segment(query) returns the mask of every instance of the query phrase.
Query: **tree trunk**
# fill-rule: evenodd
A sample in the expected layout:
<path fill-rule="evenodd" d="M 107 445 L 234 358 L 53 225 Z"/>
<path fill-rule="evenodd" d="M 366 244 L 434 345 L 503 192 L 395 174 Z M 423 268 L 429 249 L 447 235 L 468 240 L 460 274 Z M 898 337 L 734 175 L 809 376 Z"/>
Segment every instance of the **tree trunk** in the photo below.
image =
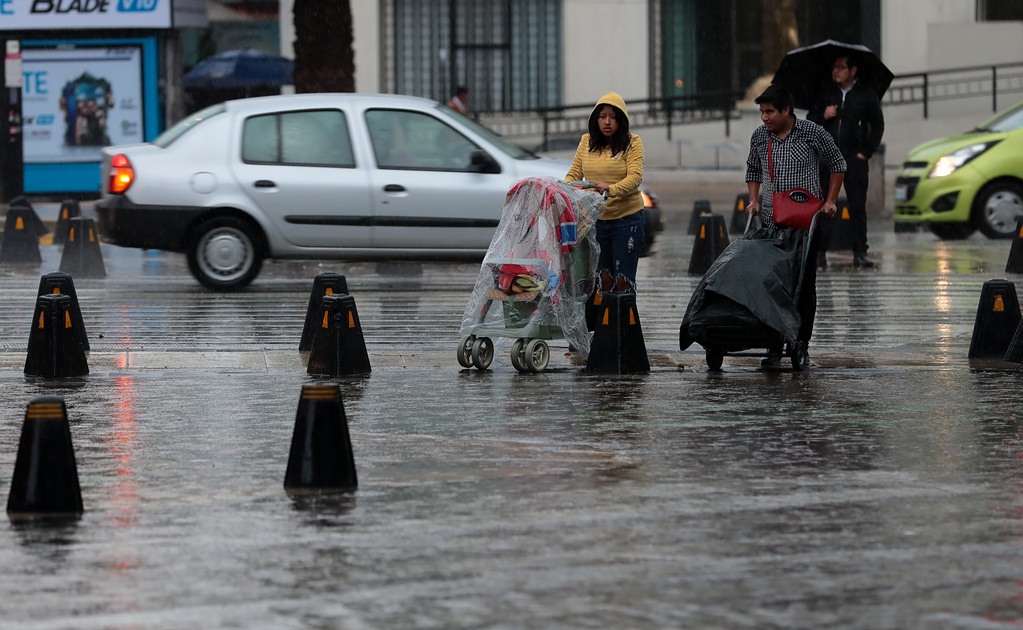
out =
<path fill-rule="evenodd" d="M 293 84 L 297 93 L 337 92 L 355 92 L 352 16 L 350 0 L 294 0 L 293 14 L 295 38 L 294 44 L 295 60 L 293 75 Z"/>

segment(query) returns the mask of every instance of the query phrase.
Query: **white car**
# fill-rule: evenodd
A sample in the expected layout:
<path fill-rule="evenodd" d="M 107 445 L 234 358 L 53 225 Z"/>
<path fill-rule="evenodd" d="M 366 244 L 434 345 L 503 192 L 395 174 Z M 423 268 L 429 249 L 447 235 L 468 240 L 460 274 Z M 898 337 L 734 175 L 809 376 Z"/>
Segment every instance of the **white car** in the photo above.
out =
<path fill-rule="evenodd" d="M 221 291 L 243 289 L 258 275 L 264 257 L 378 260 L 467 260 L 483 258 L 500 218 L 506 193 L 515 180 L 529 176 L 563 178 L 571 165 L 566 160 L 538 157 L 434 100 L 394 95 L 344 94 L 302 94 L 243 99 L 211 106 L 177 123 L 150 143 L 108 147 L 103 150 L 101 196 L 95 208 L 102 240 L 122 246 L 186 252 L 192 274 L 205 286 Z"/>

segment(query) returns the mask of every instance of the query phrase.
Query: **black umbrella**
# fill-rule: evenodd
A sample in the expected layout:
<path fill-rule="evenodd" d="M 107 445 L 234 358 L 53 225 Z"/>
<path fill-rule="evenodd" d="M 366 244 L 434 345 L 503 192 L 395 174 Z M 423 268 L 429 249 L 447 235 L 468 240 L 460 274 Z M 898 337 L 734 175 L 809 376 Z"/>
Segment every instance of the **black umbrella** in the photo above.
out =
<path fill-rule="evenodd" d="M 218 53 L 203 60 L 184 75 L 184 87 L 188 89 L 243 89 L 263 87 L 278 87 L 291 84 L 294 62 L 284 57 L 253 49 L 242 49 Z"/>
<path fill-rule="evenodd" d="M 813 45 L 792 50 L 786 54 L 774 76 L 773 83 L 782 85 L 792 91 L 797 109 L 809 109 L 821 93 L 823 88 L 831 82 L 831 71 L 835 58 L 841 56 L 853 56 L 857 61 L 857 81 L 869 84 L 875 91 L 879 99 L 884 95 L 894 78 L 893 74 L 872 50 L 862 45 L 845 43 L 833 40 L 826 40 Z"/>

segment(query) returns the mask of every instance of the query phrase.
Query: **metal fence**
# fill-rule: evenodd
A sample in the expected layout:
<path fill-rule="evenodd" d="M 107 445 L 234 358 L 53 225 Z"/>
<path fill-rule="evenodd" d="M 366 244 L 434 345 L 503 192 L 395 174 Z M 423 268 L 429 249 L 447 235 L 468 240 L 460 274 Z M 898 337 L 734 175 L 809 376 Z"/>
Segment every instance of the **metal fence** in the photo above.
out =
<path fill-rule="evenodd" d="M 1023 93 L 1023 62 L 1005 64 L 966 67 L 897 75 L 881 101 L 885 107 L 921 105 L 924 119 L 928 117 L 930 103 L 959 99 L 991 97 L 992 112 L 1008 105 L 1006 96 Z M 665 127 L 668 140 L 672 140 L 672 126 L 719 121 L 724 121 L 726 136 L 730 136 L 730 121 L 740 119 L 741 113 L 735 106 L 744 95 L 742 91 L 700 92 L 689 96 L 641 100 L 627 99 L 631 129 Z M 588 118 L 594 103 L 588 103 L 536 110 L 477 114 L 491 128 L 505 136 L 518 139 L 538 139 L 537 151 L 574 148 L 581 134 L 586 132 Z"/>

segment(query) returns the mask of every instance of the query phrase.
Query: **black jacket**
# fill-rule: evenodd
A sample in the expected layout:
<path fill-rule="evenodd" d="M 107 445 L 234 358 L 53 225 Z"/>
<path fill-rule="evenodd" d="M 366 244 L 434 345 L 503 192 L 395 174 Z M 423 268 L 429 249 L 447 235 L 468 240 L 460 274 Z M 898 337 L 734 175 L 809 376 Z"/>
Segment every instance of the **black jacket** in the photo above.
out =
<path fill-rule="evenodd" d="M 879 100 L 871 88 L 857 81 L 843 99 L 842 89 L 836 84 L 831 83 L 807 115 L 808 119 L 821 125 L 831 134 L 843 155 L 847 157 L 861 153 L 869 159 L 876 151 L 884 133 L 884 120 Z M 827 122 L 823 116 L 824 110 L 829 105 L 838 105 L 838 115 Z"/>

